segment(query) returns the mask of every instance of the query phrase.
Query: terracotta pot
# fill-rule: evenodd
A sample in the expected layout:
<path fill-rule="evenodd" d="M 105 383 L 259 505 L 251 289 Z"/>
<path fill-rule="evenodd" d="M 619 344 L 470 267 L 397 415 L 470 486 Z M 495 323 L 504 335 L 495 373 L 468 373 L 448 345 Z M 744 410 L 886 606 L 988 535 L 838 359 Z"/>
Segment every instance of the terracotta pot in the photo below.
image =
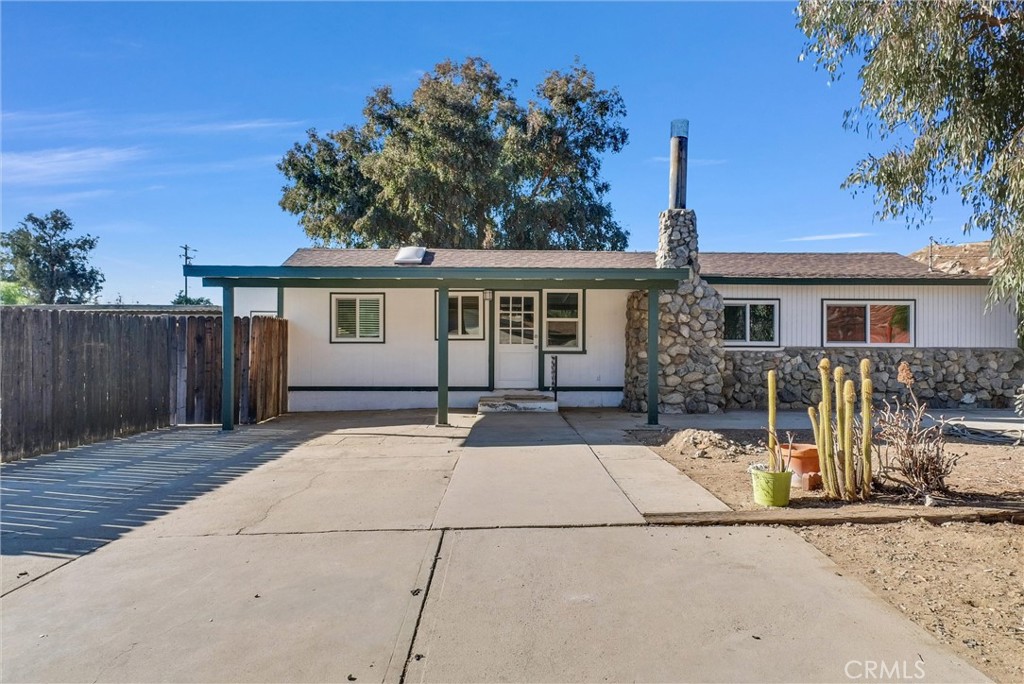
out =
<path fill-rule="evenodd" d="M 792 446 L 792 457 L 790 461 L 790 469 L 795 473 L 798 478 L 807 473 L 816 473 L 820 472 L 819 456 L 816 445 L 812 444 L 806 444 L 794 443 Z M 789 447 L 785 444 L 780 444 L 780 448 L 783 456 L 784 462 L 789 456 Z"/>

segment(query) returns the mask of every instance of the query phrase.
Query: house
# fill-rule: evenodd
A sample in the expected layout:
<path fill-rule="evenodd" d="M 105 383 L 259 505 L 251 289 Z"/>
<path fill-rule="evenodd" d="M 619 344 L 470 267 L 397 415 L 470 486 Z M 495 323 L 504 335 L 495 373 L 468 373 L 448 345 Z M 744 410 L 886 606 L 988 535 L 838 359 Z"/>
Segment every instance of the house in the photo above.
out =
<path fill-rule="evenodd" d="M 970 243 L 956 244 L 944 244 L 932 242 L 926 247 L 911 253 L 909 257 L 928 266 L 930 270 L 936 270 L 948 273 L 973 275 L 991 277 L 1002 264 L 1002 259 L 992 257 L 990 240 Z"/>
<path fill-rule="evenodd" d="M 703 412 L 765 406 L 767 371 L 778 369 L 782 406 L 801 407 L 819 401 L 817 362 L 825 355 L 853 370 L 863 357 L 871 358 L 878 400 L 898 389 L 895 368 L 906 359 L 916 374 L 918 395 L 936 406 L 1007 406 L 1024 379 L 1024 353 L 1017 347 L 1015 306 L 1006 303 L 986 310 L 987 276 L 943 273 L 897 253 L 805 254 L 698 253 L 695 212 L 685 207 L 686 125 L 673 122 L 670 208 L 661 214 L 657 252 L 506 251 L 405 248 L 401 250 L 299 249 L 281 266 L 185 266 L 185 275 L 203 278 L 204 285 L 223 287 L 225 316 L 273 312 L 289 320 L 289 409 L 293 411 L 437 407 L 439 423 L 446 423 L 448 407 L 474 407 L 482 396 L 500 390 L 556 390 L 563 406 L 619 406 L 646 413 L 653 424 L 660 412 Z M 230 325 L 225 325 L 224 358 L 232 358 Z"/>

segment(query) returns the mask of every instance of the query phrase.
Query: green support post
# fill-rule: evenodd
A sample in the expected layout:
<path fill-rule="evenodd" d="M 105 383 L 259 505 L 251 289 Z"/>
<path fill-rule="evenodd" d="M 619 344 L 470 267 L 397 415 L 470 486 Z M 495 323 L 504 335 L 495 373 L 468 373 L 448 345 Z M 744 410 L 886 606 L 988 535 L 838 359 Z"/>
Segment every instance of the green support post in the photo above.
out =
<path fill-rule="evenodd" d="M 226 285 L 223 289 L 222 318 L 222 406 L 221 414 L 223 431 L 230 431 L 234 429 L 234 308 L 233 287 Z"/>
<path fill-rule="evenodd" d="M 277 310 L 276 312 L 277 318 L 284 318 L 284 287 L 277 287 Z"/>
<path fill-rule="evenodd" d="M 658 378 L 659 302 L 659 291 L 655 289 L 648 289 L 648 321 L 647 360 L 648 382 L 647 392 L 648 420 L 648 425 L 658 425 L 658 405 L 659 401 Z"/>
<path fill-rule="evenodd" d="M 437 350 L 438 372 L 437 405 L 437 418 L 436 422 L 438 426 L 448 425 L 448 381 L 449 377 L 448 366 L 449 337 L 448 333 L 449 325 L 448 307 L 449 303 L 449 291 L 447 286 L 439 286 L 438 291 L 438 346 Z"/>

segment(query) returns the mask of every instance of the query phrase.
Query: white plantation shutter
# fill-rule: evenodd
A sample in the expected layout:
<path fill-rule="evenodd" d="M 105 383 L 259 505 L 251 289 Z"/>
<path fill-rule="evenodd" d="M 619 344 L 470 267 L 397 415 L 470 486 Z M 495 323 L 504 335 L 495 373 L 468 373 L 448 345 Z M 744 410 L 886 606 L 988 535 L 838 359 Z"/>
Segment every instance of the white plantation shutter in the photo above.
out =
<path fill-rule="evenodd" d="M 341 294 L 332 294 L 333 318 L 334 316 L 332 342 L 383 342 L 383 295 L 377 294 L 373 295 Z"/>
<path fill-rule="evenodd" d="M 335 337 L 341 339 L 352 339 L 356 338 L 357 305 L 357 300 L 353 298 L 336 298 L 336 324 Z"/>
<path fill-rule="evenodd" d="M 381 336 L 381 299 L 376 298 L 359 298 L 359 307 L 358 337 L 361 339 L 379 339 Z"/>

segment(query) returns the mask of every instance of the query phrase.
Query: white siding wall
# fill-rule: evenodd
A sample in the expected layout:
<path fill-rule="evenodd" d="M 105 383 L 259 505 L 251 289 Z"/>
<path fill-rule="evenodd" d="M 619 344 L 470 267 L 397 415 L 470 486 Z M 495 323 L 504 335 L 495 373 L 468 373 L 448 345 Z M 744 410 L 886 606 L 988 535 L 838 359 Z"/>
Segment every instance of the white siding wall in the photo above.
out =
<path fill-rule="evenodd" d="M 630 292 L 615 290 L 588 290 L 586 294 L 585 313 L 585 354 L 558 354 L 558 385 L 570 387 L 621 387 L 624 381 L 625 351 L 626 302 Z M 551 385 L 550 355 L 544 354 L 545 383 Z"/>
<path fill-rule="evenodd" d="M 285 317 L 289 322 L 289 385 L 294 386 L 347 386 L 352 387 L 437 386 L 437 351 L 435 337 L 435 294 L 434 290 L 400 289 L 372 290 L 384 293 L 384 343 L 330 343 L 331 311 L 330 292 L 353 291 L 290 288 L 285 290 Z M 449 344 L 450 371 L 449 382 L 450 386 L 486 386 L 488 382 L 487 340 L 452 340 Z"/>
<path fill-rule="evenodd" d="M 277 288 L 236 288 L 234 292 L 235 315 L 241 317 L 250 316 L 254 311 L 261 312 L 277 312 Z"/>
<path fill-rule="evenodd" d="M 780 342 L 782 346 L 813 347 L 822 345 L 822 299 L 870 300 L 875 299 L 916 300 L 914 311 L 916 330 L 915 346 L 949 348 L 969 347 L 1010 348 L 1017 346 L 1016 327 L 1016 314 L 1010 305 L 1002 304 L 986 312 L 985 300 L 988 286 L 902 285 L 747 285 L 715 284 L 716 288 L 725 299 L 767 298 L 780 299 Z"/>
<path fill-rule="evenodd" d="M 372 290 L 384 293 L 384 343 L 330 343 L 330 293 L 342 290 L 287 288 L 284 295 L 284 314 L 289 323 L 289 385 L 297 387 L 436 387 L 435 292 L 431 290 L 403 289 Z M 585 314 L 586 354 L 559 354 L 559 382 L 561 386 L 616 388 L 622 387 L 625 357 L 626 291 L 591 290 L 587 292 Z M 437 405 L 435 392 L 361 391 L 292 391 L 288 402 L 292 411 L 406 408 L 431 407 Z M 488 339 L 449 341 L 449 384 L 453 387 L 488 387 Z M 568 392 L 560 395 L 560 403 L 567 406 L 617 406 L 621 401 L 621 391 Z M 478 398 L 487 391 L 450 393 L 451 407 L 474 407 Z M 485 301 L 486 335 L 491 336 L 491 301 Z M 550 383 L 550 356 L 544 355 L 545 382 Z"/>

